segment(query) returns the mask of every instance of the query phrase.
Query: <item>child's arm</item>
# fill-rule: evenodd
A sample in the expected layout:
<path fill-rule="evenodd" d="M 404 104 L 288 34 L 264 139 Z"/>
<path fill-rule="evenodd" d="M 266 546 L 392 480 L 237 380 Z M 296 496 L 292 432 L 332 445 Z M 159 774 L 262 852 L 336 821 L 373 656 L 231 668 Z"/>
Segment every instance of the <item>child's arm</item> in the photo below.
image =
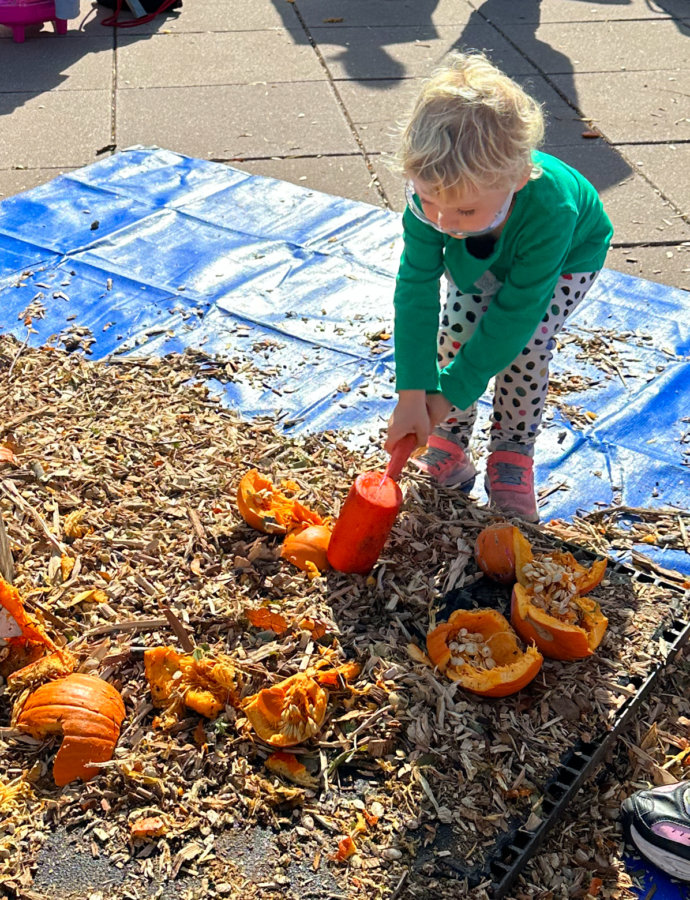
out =
<path fill-rule="evenodd" d="M 385 448 L 389 453 L 395 444 L 407 434 L 414 433 L 420 446 L 425 445 L 429 434 L 436 422 L 431 420 L 427 402 L 427 392 L 438 391 L 439 370 L 437 360 L 437 344 L 440 304 L 440 278 L 443 271 L 443 257 L 444 237 L 418 222 L 410 212 L 403 213 L 404 246 L 397 277 L 394 299 L 395 313 L 394 339 L 395 343 L 396 387 L 399 396 L 398 403 L 390 420 Z"/>
<path fill-rule="evenodd" d="M 397 276 L 394 298 L 395 318 L 394 331 L 396 382 L 396 391 L 418 390 L 431 392 L 439 390 L 439 369 L 437 359 L 437 348 L 440 307 L 440 279 L 444 269 L 444 255 L 445 237 L 417 220 L 407 209 L 403 215 L 404 247 Z"/>

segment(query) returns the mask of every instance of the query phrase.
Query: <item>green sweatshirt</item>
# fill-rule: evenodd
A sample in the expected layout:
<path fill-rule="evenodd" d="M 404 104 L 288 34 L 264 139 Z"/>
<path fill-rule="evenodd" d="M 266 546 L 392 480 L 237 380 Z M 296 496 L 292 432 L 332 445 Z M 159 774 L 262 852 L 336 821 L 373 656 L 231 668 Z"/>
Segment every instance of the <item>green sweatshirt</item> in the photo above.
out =
<path fill-rule="evenodd" d="M 613 230 L 596 190 L 580 173 L 551 155 L 535 151 L 533 158 L 543 173 L 517 193 L 511 213 L 488 259 L 476 259 L 467 249 L 465 241 L 441 233 L 417 219 L 408 208 L 403 214 L 404 244 L 394 294 L 396 390 L 417 389 L 441 393 L 459 409 L 466 409 L 485 392 L 489 379 L 510 365 L 526 346 L 546 311 L 561 273 L 592 272 L 602 269 Z M 450 364 L 440 371 L 437 360 L 440 306 L 440 277 L 446 270 L 459 289 L 465 293 L 479 292 L 476 283 L 488 269 L 502 284 L 470 339 L 464 344 Z"/>

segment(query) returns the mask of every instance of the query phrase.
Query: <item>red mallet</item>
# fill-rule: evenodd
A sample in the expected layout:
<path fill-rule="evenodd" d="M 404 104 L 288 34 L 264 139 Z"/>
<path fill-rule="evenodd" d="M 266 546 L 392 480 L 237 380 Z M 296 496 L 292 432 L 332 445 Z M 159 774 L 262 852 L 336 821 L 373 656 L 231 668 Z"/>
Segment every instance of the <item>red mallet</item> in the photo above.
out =
<path fill-rule="evenodd" d="M 397 481 L 408 458 L 417 445 L 416 435 L 409 434 L 395 445 L 385 472 L 373 471 L 359 475 L 352 486 L 333 530 L 328 549 L 328 561 L 332 568 L 341 572 L 365 574 L 372 569 L 379 557 L 400 508 L 403 497 Z"/>

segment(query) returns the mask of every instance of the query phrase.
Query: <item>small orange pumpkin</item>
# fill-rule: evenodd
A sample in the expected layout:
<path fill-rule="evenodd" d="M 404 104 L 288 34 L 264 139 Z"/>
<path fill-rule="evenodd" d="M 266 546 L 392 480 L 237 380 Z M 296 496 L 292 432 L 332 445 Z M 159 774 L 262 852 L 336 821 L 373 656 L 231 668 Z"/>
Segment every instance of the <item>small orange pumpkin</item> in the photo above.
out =
<path fill-rule="evenodd" d="M 573 594 L 567 605 L 560 601 L 553 603 L 543 592 L 535 593 L 533 587 L 528 589 L 518 582 L 513 589 L 511 608 L 511 621 L 518 634 L 526 641 L 533 641 L 542 653 L 551 658 L 562 660 L 573 660 L 591 656 L 602 640 L 609 621 L 602 613 L 598 604 L 590 598 Z"/>
<path fill-rule="evenodd" d="M 211 655 L 197 659 L 191 654 L 181 655 L 173 647 L 161 646 L 146 650 L 144 654 L 145 674 L 150 686 L 154 706 L 166 708 L 166 716 L 155 723 L 165 728 L 172 725 L 185 706 L 210 719 L 217 717 L 227 704 L 237 702 L 238 676 L 231 658 L 221 654 Z"/>
<path fill-rule="evenodd" d="M 329 568 L 327 553 L 332 531 L 325 525 L 308 525 L 293 530 L 286 536 L 281 551 L 281 556 L 308 573 L 310 579 L 318 576 L 320 572 Z"/>
<path fill-rule="evenodd" d="M 298 673 L 271 687 L 263 689 L 246 699 L 242 705 L 243 710 L 259 737 L 271 745 L 277 747 L 293 746 L 307 740 L 319 731 L 325 718 L 329 693 L 312 677 L 304 673 Z"/>
<path fill-rule="evenodd" d="M 297 501 L 288 497 L 267 478 L 255 469 L 250 469 L 242 478 L 237 489 L 237 503 L 239 511 L 245 521 L 254 528 L 262 532 L 272 534 L 285 534 L 294 528 L 307 524 L 322 525 L 323 521 L 320 516 Z M 283 486 L 295 491 L 298 485 L 288 482 L 283 482 Z"/>
<path fill-rule="evenodd" d="M 477 563 L 484 573 L 494 580 L 504 584 L 512 584 L 516 579 L 516 572 L 520 566 L 532 558 L 532 553 L 530 544 L 517 527 L 505 522 L 492 524 L 481 531 L 475 542 L 474 554 Z"/>
<path fill-rule="evenodd" d="M 456 610 L 445 623 L 440 624 L 427 635 L 427 652 L 432 663 L 449 678 L 459 682 L 463 688 L 477 694 L 490 697 L 503 697 L 519 691 L 535 678 L 544 660 L 541 654 L 532 644 L 523 651 L 513 630 L 503 615 L 492 609 L 472 610 Z"/>
<path fill-rule="evenodd" d="M 86 781 L 98 774 L 98 768 L 89 764 L 110 760 L 119 737 L 121 724 L 126 712 L 120 693 L 107 682 L 93 675 L 75 673 L 42 685 L 27 697 L 16 718 L 16 728 L 36 738 L 62 733 L 63 740 L 55 759 L 53 770 L 54 782 L 61 787 L 78 778 Z"/>

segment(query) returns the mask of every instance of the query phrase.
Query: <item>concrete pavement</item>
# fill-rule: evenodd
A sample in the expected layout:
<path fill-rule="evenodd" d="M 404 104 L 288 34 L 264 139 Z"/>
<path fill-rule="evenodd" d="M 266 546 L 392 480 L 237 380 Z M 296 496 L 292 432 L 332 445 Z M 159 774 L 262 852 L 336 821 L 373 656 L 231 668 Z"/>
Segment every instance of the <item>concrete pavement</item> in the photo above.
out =
<path fill-rule="evenodd" d="M 385 154 L 394 148 L 394 126 L 416 94 L 421 81 L 451 48 L 479 48 L 544 102 L 548 124 L 545 148 L 579 168 L 599 189 L 617 230 L 607 267 L 690 290 L 690 1 L 682 0 L 288 0 L 184 0 L 182 9 L 146 25 L 115 32 L 99 23 L 110 11 L 81 0 L 81 11 L 63 38 L 52 34 L 52 25 L 30 31 L 26 44 L 13 44 L 7 29 L 0 29 L 0 199 L 134 144 L 155 145 L 199 157 L 223 161 L 249 172 L 269 175 L 326 192 L 400 210 L 403 204 L 400 180 L 385 167 Z M 593 127 L 602 134 L 597 140 L 581 136 Z"/>

